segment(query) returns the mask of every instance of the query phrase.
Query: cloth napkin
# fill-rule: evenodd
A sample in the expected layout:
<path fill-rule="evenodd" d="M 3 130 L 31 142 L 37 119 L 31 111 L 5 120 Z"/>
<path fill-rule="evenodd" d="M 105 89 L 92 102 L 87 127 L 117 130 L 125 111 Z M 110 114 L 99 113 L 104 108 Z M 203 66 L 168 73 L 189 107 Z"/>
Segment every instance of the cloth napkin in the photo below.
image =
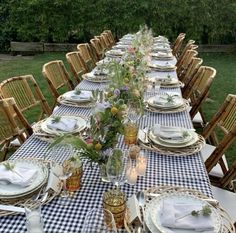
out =
<path fill-rule="evenodd" d="M 0 183 L 3 184 L 7 184 L 9 183 L 21 186 L 21 187 L 25 187 L 29 186 L 33 182 L 36 177 L 38 172 L 37 169 L 29 169 L 26 165 L 20 164 L 16 164 L 13 170 L 14 171 L 8 170 L 3 166 L 5 165 L 0 165 Z"/>
<path fill-rule="evenodd" d="M 73 91 L 72 93 L 71 91 L 70 98 L 80 100 L 90 100 L 88 99 L 92 98 L 92 94 L 91 91 L 81 90 L 81 93 L 79 94 L 75 94 L 77 93 Z"/>
<path fill-rule="evenodd" d="M 191 229 L 199 232 L 209 230 L 213 230 L 214 228 L 214 223 L 211 215 L 209 216 L 204 216 L 200 215 L 196 217 L 191 215 L 184 217 L 182 217 L 188 214 L 189 214 L 194 210 L 198 211 L 202 209 L 202 205 L 193 203 L 194 204 L 188 203 L 175 203 L 173 199 L 172 201 L 168 199 L 163 201 L 163 204 L 161 213 L 160 218 L 162 226 L 172 228 L 187 229 Z"/>
<path fill-rule="evenodd" d="M 59 122 L 57 122 L 53 123 L 53 119 L 49 119 L 51 120 L 47 122 L 47 124 L 48 128 L 56 130 L 60 130 L 66 132 L 70 132 L 74 130 L 76 128 L 77 124 L 77 120 L 72 118 L 61 118 Z"/>
<path fill-rule="evenodd" d="M 178 127 L 162 126 L 158 124 L 155 124 L 153 128 L 153 134 L 156 136 L 166 139 L 180 140 L 184 138 L 183 135 L 183 128 Z"/>

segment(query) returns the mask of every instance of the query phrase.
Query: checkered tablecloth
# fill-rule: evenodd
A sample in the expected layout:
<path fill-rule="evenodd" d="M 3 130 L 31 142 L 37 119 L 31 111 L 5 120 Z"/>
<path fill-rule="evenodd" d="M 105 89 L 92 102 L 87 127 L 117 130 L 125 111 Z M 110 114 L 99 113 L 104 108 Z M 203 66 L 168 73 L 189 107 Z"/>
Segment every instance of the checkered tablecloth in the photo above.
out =
<path fill-rule="evenodd" d="M 212 194 L 209 179 L 200 153 L 195 154 L 188 156 L 179 157 L 162 155 L 149 151 L 145 151 L 148 157 L 148 165 L 145 177 L 138 177 L 137 185 L 132 186 L 128 184 L 121 185 L 121 190 L 125 192 L 128 197 L 140 190 L 146 189 L 152 186 L 167 185 L 173 185 L 200 190 L 199 191 L 212 198 Z M 102 193 L 112 188 L 112 184 L 102 182 L 99 174 L 99 170 L 97 166 L 92 167 L 85 163 L 84 166 L 84 173 L 82 181 L 82 188 L 75 193 L 75 197 L 71 201 L 70 205 L 66 206 L 60 205 L 56 198 L 50 203 L 42 207 L 42 214 L 44 222 L 44 229 L 46 233 L 80 233 L 87 212 L 92 208 L 102 206 Z M 139 120 L 140 129 L 158 123 L 165 125 L 179 126 L 188 128 L 192 128 L 191 120 L 188 111 L 172 114 L 160 114 L 148 112 Z M 31 136 L 17 151 L 12 158 L 25 158 L 29 157 L 48 158 L 49 154 L 48 149 L 48 143 L 44 142 L 33 136 Z M 0 217 L 0 233 L 22 233 L 26 232 L 25 219 L 24 213 L 14 216 Z M 61 105 L 55 112 L 54 115 L 73 114 L 88 117 L 91 113 L 90 109 L 71 107 Z M 80 89 L 98 89 L 103 90 L 107 84 L 99 84 L 83 81 L 79 86 Z M 163 89 L 162 87 L 161 91 L 167 91 L 180 92 L 180 88 Z M 119 141 L 119 147 L 124 149 L 128 147 L 124 146 L 122 135 Z M 63 154 L 58 154 L 58 160 L 62 160 L 66 159 Z M 155 94 L 151 92 L 145 95 L 145 98 Z"/>

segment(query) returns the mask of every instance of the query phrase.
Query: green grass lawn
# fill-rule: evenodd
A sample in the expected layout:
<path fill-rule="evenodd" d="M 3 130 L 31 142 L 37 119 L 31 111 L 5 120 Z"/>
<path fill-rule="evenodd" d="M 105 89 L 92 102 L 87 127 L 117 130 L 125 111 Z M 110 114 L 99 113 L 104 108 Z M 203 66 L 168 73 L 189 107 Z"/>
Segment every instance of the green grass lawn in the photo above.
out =
<path fill-rule="evenodd" d="M 209 120 L 223 102 L 226 97 L 228 93 L 236 94 L 236 54 L 232 54 L 224 53 L 226 54 L 210 53 L 203 53 L 198 56 L 204 59 L 204 65 L 205 65 L 214 67 L 217 71 L 216 77 L 210 90 L 210 97 L 213 101 L 205 103 L 203 108 L 207 118 Z M 49 61 L 57 59 L 63 60 L 69 72 L 69 67 L 66 61 L 65 57 L 65 53 L 45 53 L 43 54 L 37 55 L 30 59 L 23 59 L 1 62 L 0 63 L 0 81 L 17 75 L 32 74 L 35 78 L 39 85 L 44 95 L 48 101 L 51 106 L 52 103 L 52 97 L 48 88 L 48 85 L 46 81 L 41 72 L 43 64 Z M 227 158 L 230 164 L 236 159 L 236 145 L 234 145 L 227 154 Z"/>

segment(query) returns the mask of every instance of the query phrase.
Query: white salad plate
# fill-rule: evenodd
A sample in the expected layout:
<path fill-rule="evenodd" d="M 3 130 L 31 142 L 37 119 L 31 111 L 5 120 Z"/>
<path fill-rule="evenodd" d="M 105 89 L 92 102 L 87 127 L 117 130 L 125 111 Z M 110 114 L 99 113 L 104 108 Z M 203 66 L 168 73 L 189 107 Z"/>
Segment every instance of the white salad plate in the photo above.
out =
<path fill-rule="evenodd" d="M 187 193 L 181 192 L 177 192 L 175 193 L 166 193 L 159 196 L 151 200 L 147 205 L 145 209 L 145 215 L 144 213 L 145 222 L 147 226 L 152 233 L 195 233 L 197 232 L 193 229 L 181 229 L 164 227 L 161 222 L 161 216 L 163 205 L 163 201 L 172 201 L 177 204 L 180 203 L 195 205 L 199 205 L 203 206 L 208 205 L 211 209 L 211 218 L 213 222 L 214 230 L 208 230 L 202 231 L 200 232 L 209 233 L 220 233 L 222 222 L 221 218 L 216 209 L 211 206 L 208 202 L 201 199 L 193 195 Z"/>

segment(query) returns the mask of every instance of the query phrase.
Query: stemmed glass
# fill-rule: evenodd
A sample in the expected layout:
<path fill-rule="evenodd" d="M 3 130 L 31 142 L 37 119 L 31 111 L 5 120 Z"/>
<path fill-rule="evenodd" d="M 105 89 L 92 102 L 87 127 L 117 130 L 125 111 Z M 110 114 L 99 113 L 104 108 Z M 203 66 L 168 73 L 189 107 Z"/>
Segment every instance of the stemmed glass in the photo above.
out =
<path fill-rule="evenodd" d="M 95 208 L 91 210 L 90 210 L 86 216 L 84 224 L 83 223 L 82 233 L 117 233 L 116 225 L 115 222 L 114 218 L 112 214 L 109 210 L 101 208 Z"/>
<path fill-rule="evenodd" d="M 61 190 L 60 196 L 62 197 L 60 200 L 60 204 L 66 205 L 69 203 L 68 200 L 69 193 L 66 188 L 66 183 L 67 179 L 71 176 L 73 172 L 73 168 L 70 164 L 69 160 L 73 154 L 73 147 L 69 144 L 60 144 L 53 146 L 50 152 L 51 168 L 53 173 L 60 179 L 62 187 L 62 192 Z M 59 158 L 61 154 L 63 154 L 63 158 Z M 65 159 L 66 156 L 66 161 Z"/>
<path fill-rule="evenodd" d="M 113 154 L 109 156 L 106 166 L 106 170 L 107 174 L 109 180 L 113 183 L 114 187 L 119 188 L 120 184 L 124 183 L 126 180 L 127 159 L 127 151 L 123 152 L 120 152 L 123 154 L 119 155 L 118 155 L 113 152 Z M 116 150 L 115 148 L 114 150 Z"/>

